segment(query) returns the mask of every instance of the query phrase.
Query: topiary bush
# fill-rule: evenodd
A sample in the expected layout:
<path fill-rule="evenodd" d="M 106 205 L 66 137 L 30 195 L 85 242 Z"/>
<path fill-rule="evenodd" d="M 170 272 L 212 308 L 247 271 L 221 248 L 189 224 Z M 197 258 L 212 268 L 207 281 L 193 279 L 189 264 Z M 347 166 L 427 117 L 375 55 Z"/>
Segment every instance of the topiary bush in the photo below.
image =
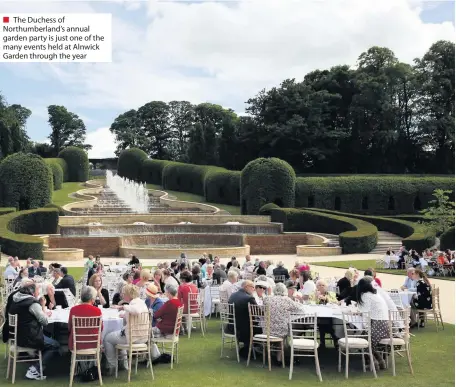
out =
<path fill-rule="evenodd" d="M 454 190 L 455 181 L 454 176 L 448 177 L 398 176 L 359 176 L 298 177 L 296 187 L 296 207 L 316 208 L 366 214 L 379 215 L 411 214 L 416 213 L 428 206 L 429 201 L 433 199 L 433 192 L 437 188 Z"/>
<path fill-rule="evenodd" d="M 13 256 L 17 256 L 22 259 L 31 257 L 37 259 L 42 259 L 43 239 L 29 234 L 53 234 L 57 233 L 58 225 L 58 211 L 55 209 L 42 209 L 14 212 L 0 217 L 0 243 L 3 253 Z"/>
<path fill-rule="evenodd" d="M 381 231 L 386 231 L 399 236 L 403 238 L 402 243 L 408 250 L 413 249 L 421 252 L 435 244 L 435 234 L 421 224 L 408 221 L 391 217 L 384 217 L 355 214 L 319 209 L 315 209 L 312 211 L 328 214 L 349 217 L 363 220 L 373 224 Z"/>
<path fill-rule="evenodd" d="M 149 184 L 162 185 L 162 173 L 165 166 L 172 162 L 165 160 L 157 160 L 147 159 L 143 161 L 141 167 L 141 180 L 146 183 Z"/>
<path fill-rule="evenodd" d="M 280 207 L 274 203 L 268 203 L 261 207 L 259 211 L 259 215 L 271 215 L 271 210 L 276 209 L 280 209 Z"/>
<path fill-rule="evenodd" d="M 119 176 L 132 180 L 137 181 L 141 181 L 141 171 L 143 163 L 148 157 L 146 153 L 140 149 L 136 148 L 131 148 L 122 151 L 119 156 L 117 168 L 117 172 Z"/>
<path fill-rule="evenodd" d="M 215 167 L 210 167 L 207 171 L 205 177 L 205 198 L 207 202 L 220 203 L 225 204 L 236 205 L 240 205 L 240 187 L 241 171 L 230 171 Z"/>
<path fill-rule="evenodd" d="M 64 159 L 68 167 L 68 181 L 73 182 L 86 182 L 89 178 L 89 162 L 87 152 L 81 148 L 71 146 L 64 149 L 59 153 L 58 157 Z"/>
<path fill-rule="evenodd" d="M 343 253 L 367 253 L 375 248 L 378 240 L 378 230 L 374 225 L 364 221 L 336 215 L 307 210 L 287 208 L 271 209 L 271 222 L 283 223 L 284 231 L 293 232 L 316 232 L 334 234 L 339 234 L 339 242 Z"/>
<path fill-rule="evenodd" d="M 455 227 L 451 227 L 451 228 L 444 232 L 440 237 L 440 250 L 447 250 L 445 249 L 455 250 Z"/>
<path fill-rule="evenodd" d="M 162 177 L 162 185 L 164 189 L 188 192 L 200 195 L 205 196 L 205 178 L 206 174 L 210 168 L 218 168 L 202 165 L 188 164 L 177 162 L 170 162 L 163 168 Z M 220 170 L 224 170 L 221 167 Z"/>
<path fill-rule="evenodd" d="M 295 193 L 296 177 L 295 172 L 291 166 L 286 162 L 277 158 L 259 158 L 248 163 L 241 172 L 241 208 L 242 214 L 256 215 L 262 206 L 271 202 L 283 207 L 294 207 L 295 203 Z"/>
<path fill-rule="evenodd" d="M 15 153 L 5 158 L 0 165 L 0 205 L 4 207 L 12 207 L 21 210 L 43 207 L 51 202 L 52 198 L 53 185 L 52 180 L 52 173 L 50 168 L 40 156 L 32 154 L 20 153 Z"/>
<path fill-rule="evenodd" d="M 48 163 L 55 163 L 59 165 L 62 169 L 63 175 L 62 181 L 64 182 L 68 182 L 69 180 L 69 175 L 68 166 L 66 162 L 63 158 L 57 158 L 59 157 L 55 158 L 45 158 L 45 161 Z"/>
<path fill-rule="evenodd" d="M 63 172 L 62 168 L 59 163 L 58 163 L 54 161 L 56 159 L 44 159 L 46 163 L 51 169 L 53 177 L 53 189 L 55 190 L 59 190 L 62 188 L 63 178 Z"/>
<path fill-rule="evenodd" d="M 57 204 L 51 203 L 43 207 L 46 208 L 57 209 L 58 211 L 59 216 L 65 216 L 66 214 L 63 208 Z"/>

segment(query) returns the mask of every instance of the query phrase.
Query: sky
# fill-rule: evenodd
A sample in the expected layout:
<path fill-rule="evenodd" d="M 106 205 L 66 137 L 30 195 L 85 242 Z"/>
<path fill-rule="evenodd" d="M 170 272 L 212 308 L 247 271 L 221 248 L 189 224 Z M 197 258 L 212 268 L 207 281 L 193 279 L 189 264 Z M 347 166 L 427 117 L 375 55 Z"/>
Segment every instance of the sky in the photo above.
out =
<path fill-rule="evenodd" d="M 0 0 L 0 14 L 12 16 L 16 13 L 88 13 L 99 12 L 112 14 L 113 63 L 0 63 L 0 91 L 10 104 L 21 104 L 33 112 L 27 124 L 27 132 L 33 141 L 44 142 L 49 134 L 47 105 L 63 105 L 83 119 L 87 128 L 87 142 L 93 146 L 88 157 L 113 157 L 116 145 L 108 127 L 119 114 L 154 100 L 187 100 L 193 103 L 211 102 L 231 108 L 241 115 L 245 109 L 245 101 L 263 89 L 279 85 L 282 80 L 289 78 L 302 79 L 307 72 L 342 64 L 355 65 L 359 55 L 374 45 L 388 47 L 394 51 L 399 60 L 410 63 L 417 57 L 421 57 L 437 39 L 454 40 L 455 0 L 439 1 L 407 0 L 250 0 L 231 1 L 147 0 L 84 1 L 63 0 L 44 1 Z"/>

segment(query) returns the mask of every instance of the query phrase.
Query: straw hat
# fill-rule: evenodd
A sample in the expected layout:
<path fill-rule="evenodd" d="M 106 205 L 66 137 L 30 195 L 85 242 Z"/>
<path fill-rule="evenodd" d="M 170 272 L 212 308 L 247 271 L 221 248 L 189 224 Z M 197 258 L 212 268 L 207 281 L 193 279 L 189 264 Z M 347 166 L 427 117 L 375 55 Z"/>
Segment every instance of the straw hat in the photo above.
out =
<path fill-rule="evenodd" d="M 159 297 L 159 292 L 158 287 L 154 284 L 149 284 L 145 291 L 147 296 L 154 299 Z"/>

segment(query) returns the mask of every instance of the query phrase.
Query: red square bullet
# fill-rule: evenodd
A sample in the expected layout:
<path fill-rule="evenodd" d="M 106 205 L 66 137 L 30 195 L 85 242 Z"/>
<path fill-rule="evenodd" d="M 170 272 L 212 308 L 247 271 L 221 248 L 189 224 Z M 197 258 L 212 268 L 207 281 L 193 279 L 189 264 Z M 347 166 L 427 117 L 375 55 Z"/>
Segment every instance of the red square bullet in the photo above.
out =
<path fill-rule="evenodd" d="M 3 23 L 9 23 L 9 17 L 5 17 L 7 16 L 3 17 Z"/>

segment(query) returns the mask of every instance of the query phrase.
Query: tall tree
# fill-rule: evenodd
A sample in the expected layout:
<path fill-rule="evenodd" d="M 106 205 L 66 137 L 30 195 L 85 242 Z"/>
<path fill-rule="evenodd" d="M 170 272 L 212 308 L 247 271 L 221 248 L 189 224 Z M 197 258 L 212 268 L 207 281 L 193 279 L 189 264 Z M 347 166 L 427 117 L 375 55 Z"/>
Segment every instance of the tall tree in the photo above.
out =
<path fill-rule="evenodd" d="M 118 116 L 110 126 L 110 130 L 115 136 L 115 140 L 117 144 L 116 155 L 119 155 L 122 150 L 135 147 L 139 148 L 144 150 L 146 140 L 143 134 L 141 121 L 136 110 L 132 109 Z"/>
<path fill-rule="evenodd" d="M 0 159 L 12 153 L 29 150 L 30 145 L 30 141 L 26 131 L 26 123 L 31 114 L 30 110 L 18 104 L 8 105 L 6 101 L 2 95 L 0 95 Z"/>
<path fill-rule="evenodd" d="M 169 104 L 169 122 L 171 134 L 171 143 L 169 149 L 171 159 L 178 161 L 185 161 L 187 156 L 187 150 L 189 135 L 195 119 L 194 107 L 189 101 L 171 101 Z"/>
<path fill-rule="evenodd" d="M 146 140 L 146 151 L 151 157 L 159 159 L 168 159 L 169 157 L 168 145 L 172 135 L 169 123 L 169 107 L 165 102 L 159 101 L 154 101 L 146 104 L 138 109 L 138 117 L 141 122 L 142 130 L 142 134 Z"/>
<path fill-rule="evenodd" d="M 439 41 L 434 43 L 422 59 L 416 59 L 416 68 L 418 80 L 420 87 L 418 106 L 419 112 L 419 130 L 422 135 L 422 146 L 428 152 L 432 152 L 433 171 L 443 173 L 454 172 L 455 158 L 455 142 L 454 138 L 455 122 L 455 46 L 453 42 L 445 41 Z"/>
<path fill-rule="evenodd" d="M 63 148 L 70 146 L 74 146 L 81 147 L 87 150 L 92 148 L 92 146 L 84 143 L 86 135 L 86 128 L 82 119 L 74 113 L 68 111 L 64 106 L 50 105 L 48 108 L 49 119 L 48 121 L 51 127 L 51 133 L 48 137 L 54 150 L 54 154 L 57 155 Z"/>

